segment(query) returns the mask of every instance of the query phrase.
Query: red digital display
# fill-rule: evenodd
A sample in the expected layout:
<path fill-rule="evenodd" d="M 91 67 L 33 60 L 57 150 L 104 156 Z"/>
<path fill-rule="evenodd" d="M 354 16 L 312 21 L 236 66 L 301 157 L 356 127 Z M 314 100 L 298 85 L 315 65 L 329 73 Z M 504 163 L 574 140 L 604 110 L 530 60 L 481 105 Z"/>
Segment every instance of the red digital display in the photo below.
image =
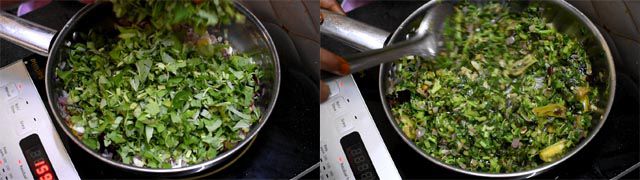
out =
<path fill-rule="evenodd" d="M 41 180 L 52 180 L 59 179 L 55 175 L 55 173 L 43 146 L 42 146 L 41 142 L 39 138 L 35 133 L 25 138 L 20 141 L 20 145 L 24 155 L 25 155 L 26 161 L 33 175 L 34 179 Z"/>
<path fill-rule="evenodd" d="M 53 180 L 53 177 L 51 169 L 49 164 L 44 160 L 40 160 L 36 162 L 35 163 L 36 175 L 37 173 L 38 177 L 37 179 L 42 180 Z"/>

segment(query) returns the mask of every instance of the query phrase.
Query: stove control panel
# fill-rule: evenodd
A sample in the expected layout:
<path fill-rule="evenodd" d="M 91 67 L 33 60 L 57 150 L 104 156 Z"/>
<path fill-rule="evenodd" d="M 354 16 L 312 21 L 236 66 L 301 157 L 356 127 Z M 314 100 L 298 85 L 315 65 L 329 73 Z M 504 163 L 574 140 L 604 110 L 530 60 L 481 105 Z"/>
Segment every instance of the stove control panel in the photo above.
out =
<path fill-rule="evenodd" d="M 330 88 L 331 92 L 328 100 L 320 104 L 320 157 L 321 161 L 320 166 L 320 173 L 321 179 L 361 179 L 365 180 L 370 179 L 401 179 L 396 167 L 370 114 L 363 98 L 352 76 L 350 75 L 326 82 Z"/>
<path fill-rule="evenodd" d="M 12 64 L 1 68 L 0 71 L 0 124 L 4 127 L 0 132 L 0 180 L 21 179 L 51 180 L 60 179 L 69 180 L 80 179 L 77 172 L 74 167 L 47 112 L 46 108 L 37 91 L 22 60 L 20 60 Z"/>

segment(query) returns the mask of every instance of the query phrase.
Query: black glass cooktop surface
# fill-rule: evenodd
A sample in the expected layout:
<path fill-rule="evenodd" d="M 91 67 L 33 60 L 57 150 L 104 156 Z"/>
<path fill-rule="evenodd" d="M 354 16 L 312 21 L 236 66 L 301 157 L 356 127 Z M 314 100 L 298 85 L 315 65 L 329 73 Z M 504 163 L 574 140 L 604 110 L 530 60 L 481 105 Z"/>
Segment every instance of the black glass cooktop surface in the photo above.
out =
<path fill-rule="evenodd" d="M 618 70 L 617 75 L 617 83 L 615 100 L 612 109 L 606 122 L 595 138 L 583 149 L 566 161 L 535 177 L 544 179 L 571 178 L 585 178 L 608 179 L 616 177 L 638 179 L 640 162 L 639 158 L 640 126 L 638 90 L 638 80 L 631 78 L 634 72 Z M 381 104 L 378 89 L 378 75 L 379 67 L 374 67 L 363 72 L 354 74 L 356 81 L 389 151 L 402 177 L 410 179 L 435 178 L 474 178 L 439 166 L 427 160 L 405 144 L 388 121 Z M 387 31 L 392 32 L 407 16 L 427 1 L 384 1 L 382 2 L 374 2 L 346 13 L 350 17 Z M 340 55 L 355 54 L 355 50 L 327 37 L 322 36 L 322 47 L 335 52 Z M 628 64 L 637 67 L 637 62 Z M 640 61 L 640 57 L 635 57 L 636 60 Z"/>

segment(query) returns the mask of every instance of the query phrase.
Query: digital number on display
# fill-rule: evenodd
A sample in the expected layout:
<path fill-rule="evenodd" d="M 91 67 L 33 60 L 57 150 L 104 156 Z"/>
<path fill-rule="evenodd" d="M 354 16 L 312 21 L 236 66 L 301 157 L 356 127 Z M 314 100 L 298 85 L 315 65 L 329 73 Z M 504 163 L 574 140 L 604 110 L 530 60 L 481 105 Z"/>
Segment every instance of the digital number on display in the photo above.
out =
<path fill-rule="evenodd" d="M 375 180 L 379 178 L 374 167 L 366 149 L 362 140 L 358 132 L 353 132 L 348 135 L 341 138 L 340 142 L 343 149 L 345 153 L 351 169 L 356 179 L 361 180 Z"/>
<path fill-rule="evenodd" d="M 33 134 L 25 138 L 20 141 L 20 146 L 28 164 L 33 176 L 37 180 L 55 180 L 59 179 L 56 176 L 49 159 L 39 138 L 37 134 Z"/>

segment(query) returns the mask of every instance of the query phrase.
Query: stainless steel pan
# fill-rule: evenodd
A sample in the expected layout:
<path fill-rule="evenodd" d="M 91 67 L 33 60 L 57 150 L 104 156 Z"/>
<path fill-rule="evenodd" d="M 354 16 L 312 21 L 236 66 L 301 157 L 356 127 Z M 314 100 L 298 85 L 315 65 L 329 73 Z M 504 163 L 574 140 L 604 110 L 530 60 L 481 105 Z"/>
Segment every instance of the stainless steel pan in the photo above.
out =
<path fill-rule="evenodd" d="M 265 72 L 265 76 L 260 80 L 261 92 L 255 106 L 263 113 L 258 122 L 252 126 L 245 139 L 232 148 L 227 150 L 210 160 L 184 167 L 168 169 L 157 169 L 133 166 L 122 163 L 103 156 L 84 145 L 74 134 L 72 129 L 67 126 L 64 110 L 58 100 L 62 95 L 62 85 L 55 73 L 56 69 L 67 60 L 70 45 L 75 42 L 82 42 L 83 40 L 77 36 L 79 32 L 85 32 L 94 27 L 103 27 L 112 28 L 116 20 L 110 3 L 100 3 L 85 6 L 73 16 L 59 32 L 24 20 L 4 12 L 0 12 L 0 38 L 6 39 L 14 43 L 41 55 L 48 56 L 45 80 L 47 96 L 50 109 L 54 116 L 57 123 L 74 143 L 96 158 L 111 165 L 124 169 L 136 172 L 170 175 L 182 175 L 196 173 L 221 163 L 235 154 L 252 140 L 264 125 L 274 106 L 279 91 L 280 81 L 280 72 L 278 56 L 271 38 L 259 20 L 247 9 L 235 1 L 235 9 L 246 16 L 246 22 L 233 24 L 221 27 L 209 27 L 210 34 L 216 34 L 215 28 L 227 30 L 228 34 L 225 38 L 229 41 L 232 47 L 239 52 L 251 52 L 257 62 Z"/>
<path fill-rule="evenodd" d="M 541 5 L 545 8 L 545 17 L 561 32 L 576 37 L 582 41 L 588 53 L 593 69 L 593 74 L 601 74 L 591 86 L 599 89 L 603 92 L 599 98 L 599 104 L 595 104 L 600 110 L 593 118 L 592 126 L 587 136 L 575 147 L 569 151 L 559 160 L 544 164 L 534 169 L 510 173 L 490 173 L 470 171 L 446 164 L 425 153 L 411 140 L 404 135 L 392 113 L 387 97 L 387 89 L 396 81 L 393 70 L 394 63 L 388 63 L 380 65 L 379 82 L 379 91 L 382 104 L 389 121 L 405 143 L 425 158 L 434 163 L 451 170 L 462 173 L 476 176 L 505 178 L 524 177 L 531 177 L 541 173 L 561 163 L 581 150 L 597 133 L 604 123 L 613 103 L 616 79 L 613 59 L 607 43 L 597 28 L 585 15 L 565 1 L 559 0 L 541 1 Z M 387 32 L 327 11 L 321 11 L 324 15 L 324 20 L 321 26 L 321 33 L 339 40 L 361 51 L 380 48 L 387 45 L 403 41 L 411 37 L 411 34 L 427 12 L 438 3 L 456 3 L 449 1 L 430 1 L 415 11 L 407 18 L 400 25 L 391 35 Z M 508 7 L 525 7 L 529 2 L 523 1 L 506 1 Z M 578 29 L 583 29 L 587 32 L 583 34 Z"/>

